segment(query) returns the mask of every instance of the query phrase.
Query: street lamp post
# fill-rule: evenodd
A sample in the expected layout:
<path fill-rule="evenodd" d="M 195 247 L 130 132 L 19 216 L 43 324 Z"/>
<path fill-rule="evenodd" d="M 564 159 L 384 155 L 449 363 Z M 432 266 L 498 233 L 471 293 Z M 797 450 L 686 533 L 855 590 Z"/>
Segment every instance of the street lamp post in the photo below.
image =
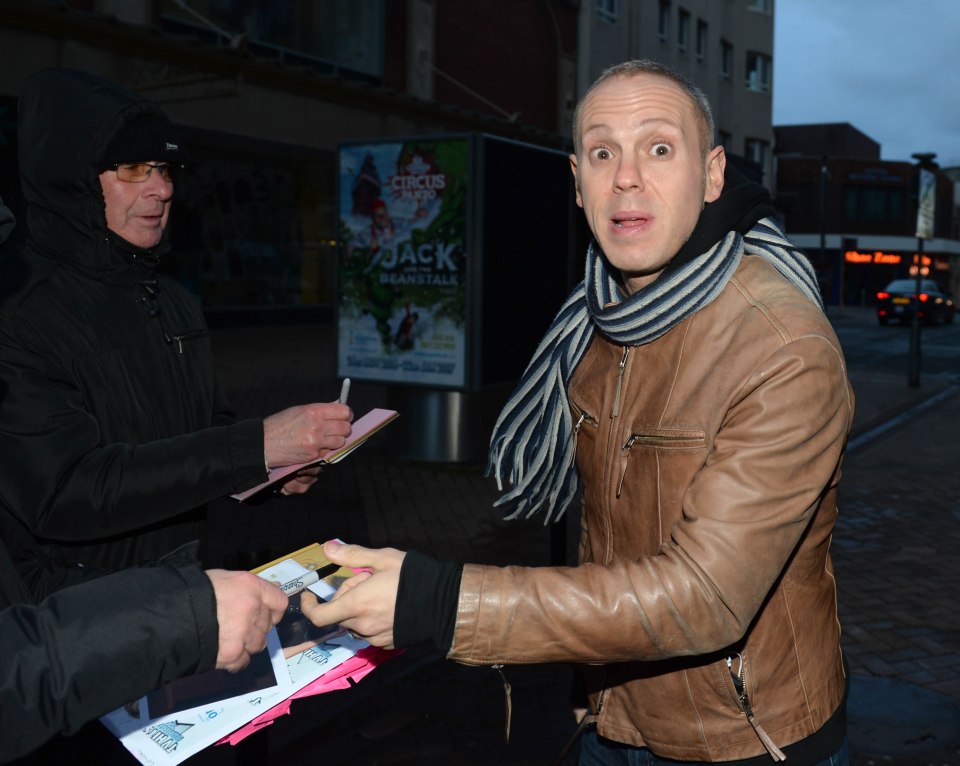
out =
<path fill-rule="evenodd" d="M 827 197 L 829 177 L 828 159 L 828 155 L 823 155 L 821 165 L 820 190 L 820 208 L 819 212 L 820 224 L 820 264 L 821 268 L 827 268 L 826 247 L 826 223 Z M 842 275 L 842 249 L 841 247 L 841 255 L 840 270 Z M 842 306 L 842 293 L 840 303 Z"/>
<path fill-rule="evenodd" d="M 931 171 L 938 166 L 933 162 L 936 153 L 915 153 L 911 156 L 917 160 L 917 224 L 916 228 L 917 246 L 917 259 L 915 277 L 915 289 L 913 299 L 913 309 L 908 360 L 908 382 L 911 387 L 919 387 L 921 360 L 921 341 L 920 300 L 923 260 L 924 240 L 933 238 L 933 230 L 935 203 L 935 177 Z"/>

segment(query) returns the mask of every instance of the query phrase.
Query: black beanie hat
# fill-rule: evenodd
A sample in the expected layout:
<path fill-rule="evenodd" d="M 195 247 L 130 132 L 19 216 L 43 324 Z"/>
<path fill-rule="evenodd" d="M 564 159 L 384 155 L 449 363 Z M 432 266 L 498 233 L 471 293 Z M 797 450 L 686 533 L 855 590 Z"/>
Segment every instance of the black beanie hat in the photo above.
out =
<path fill-rule="evenodd" d="M 105 153 L 104 158 L 104 167 L 112 167 L 118 164 L 157 161 L 163 161 L 175 164 L 184 164 L 189 158 L 176 129 L 162 113 L 150 113 L 132 119 L 122 128 Z"/>

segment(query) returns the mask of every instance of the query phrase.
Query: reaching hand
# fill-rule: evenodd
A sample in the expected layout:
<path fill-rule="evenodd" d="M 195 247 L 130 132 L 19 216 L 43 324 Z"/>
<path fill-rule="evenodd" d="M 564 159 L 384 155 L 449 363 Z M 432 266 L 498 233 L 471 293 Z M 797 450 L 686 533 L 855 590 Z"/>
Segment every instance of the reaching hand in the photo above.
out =
<path fill-rule="evenodd" d="M 301 610 L 310 621 L 319 626 L 338 624 L 374 645 L 390 649 L 394 648 L 393 624 L 400 572 L 406 553 L 391 548 L 371 549 L 356 545 L 341 544 L 332 541 L 324 544 L 324 552 L 331 562 L 352 568 L 370 570 L 357 574 L 343 583 L 330 602 L 321 604 L 312 593 L 305 591 L 301 597 Z"/>
<path fill-rule="evenodd" d="M 344 445 L 346 438 L 351 432 L 352 411 L 348 406 L 337 403 L 315 403 L 291 407 L 264 418 L 264 452 L 268 468 L 313 461 L 322 457 L 329 451 L 338 449 Z"/>
<path fill-rule="evenodd" d="M 219 641 L 216 668 L 234 672 L 239 671 L 249 663 L 251 655 L 263 650 L 266 645 L 266 637 L 271 627 L 279 622 L 288 605 L 288 598 L 277 586 L 249 572 L 218 570 L 207 570 L 206 574 L 212 582 L 216 599 L 219 630 Z"/>

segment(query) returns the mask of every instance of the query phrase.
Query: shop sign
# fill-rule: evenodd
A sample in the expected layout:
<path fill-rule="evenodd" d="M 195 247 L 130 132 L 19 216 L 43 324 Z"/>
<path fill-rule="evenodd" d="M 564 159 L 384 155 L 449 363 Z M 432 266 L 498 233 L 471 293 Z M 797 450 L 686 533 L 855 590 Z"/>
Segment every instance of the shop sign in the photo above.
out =
<path fill-rule="evenodd" d="M 899 265 L 903 259 L 902 255 L 895 253 L 887 253 L 879 250 L 871 253 L 862 252 L 855 250 L 849 250 L 844 253 L 844 262 L 858 264 L 872 264 Z M 925 257 L 925 262 L 929 262 L 929 258 Z"/>

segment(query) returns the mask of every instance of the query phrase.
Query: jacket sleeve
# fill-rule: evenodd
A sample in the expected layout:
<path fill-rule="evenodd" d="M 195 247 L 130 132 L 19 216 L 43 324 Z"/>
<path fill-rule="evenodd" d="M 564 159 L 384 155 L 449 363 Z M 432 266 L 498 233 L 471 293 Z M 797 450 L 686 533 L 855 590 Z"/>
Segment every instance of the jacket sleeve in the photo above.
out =
<path fill-rule="evenodd" d="M 0 755 L 0 763 L 24 755 L 59 733 L 72 734 L 84 724 L 176 678 L 214 668 L 218 649 L 218 627 L 213 586 L 198 565 L 184 568 L 162 567 L 126 570 L 59 591 L 37 605 L 17 603 L 0 610 Z"/>
<path fill-rule="evenodd" d="M 0 381 L 5 389 L 0 396 L 0 450 L 5 456 L 5 479 L 0 480 L 0 501 L 36 535 L 59 540 L 81 541 L 129 531 L 177 515 L 217 498 L 253 486 L 266 477 L 263 455 L 263 422 L 257 418 L 232 423 L 222 396 L 218 395 L 211 427 L 138 444 L 102 443 L 100 427 L 66 369 L 23 342 L 11 319 L 0 330 Z"/>
<path fill-rule="evenodd" d="M 833 346 L 820 338 L 807 338 L 788 344 L 754 371 L 726 416 L 704 464 L 683 493 L 682 514 L 655 555 L 568 567 L 525 568 L 466 565 L 461 582 L 454 637 L 449 657 L 470 664 L 546 662 L 607 662 L 660 659 L 707 654 L 725 648 L 742 638 L 788 565 L 824 496 L 837 481 L 843 449 L 852 418 L 852 403 L 842 360 Z M 809 540 L 808 545 L 826 546 L 835 511 L 830 506 L 823 539 Z"/>

